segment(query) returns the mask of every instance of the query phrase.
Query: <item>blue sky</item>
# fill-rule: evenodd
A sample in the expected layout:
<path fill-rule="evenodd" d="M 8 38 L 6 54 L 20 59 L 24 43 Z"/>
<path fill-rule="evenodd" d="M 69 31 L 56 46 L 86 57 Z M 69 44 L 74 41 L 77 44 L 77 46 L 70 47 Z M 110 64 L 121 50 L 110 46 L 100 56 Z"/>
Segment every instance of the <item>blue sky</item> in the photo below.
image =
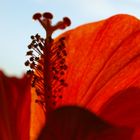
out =
<path fill-rule="evenodd" d="M 121 13 L 125 13 L 133 15 L 140 19 L 140 0 L 21 0 L 23 1 L 17 0 L 11 0 L 13 1 L 5 0 L 0 0 L 0 19 L 1 17 L 0 24 L 0 69 L 4 71 L 9 75 L 15 75 L 19 76 L 23 74 L 27 68 L 23 65 L 26 59 L 25 55 L 27 50 L 27 46 L 30 42 L 30 35 L 38 33 L 44 36 L 45 32 L 38 23 L 32 20 L 32 15 L 37 12 L 44 12 L 48 11 L 54 13 L 54 23 L 59 20 L 61 20 L 65 16 L 69 16 L 72 21 L 72 25 L 67 29 L 70 29 L 82 24 L 99 20 L 109 17 L 115 14 Z M 56 35 L 60 33 L 59 31 Z"/>

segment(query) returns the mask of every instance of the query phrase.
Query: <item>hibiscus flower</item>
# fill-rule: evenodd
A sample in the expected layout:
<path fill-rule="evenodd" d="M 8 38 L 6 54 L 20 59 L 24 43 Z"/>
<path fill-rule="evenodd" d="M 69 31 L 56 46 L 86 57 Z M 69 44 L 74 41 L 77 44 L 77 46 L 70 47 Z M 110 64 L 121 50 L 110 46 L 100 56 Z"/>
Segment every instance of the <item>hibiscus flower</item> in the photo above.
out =
<path fill-rule="evenodd" d="M 2 139 L 24 139 L 29 140 L 29 127 L 30 131 L 31 139 L 35 139 L 38 137 L 39 140 L 47 139 L 52 140 L 52 135 L 61 140 L 66 139 L 66 135 L 70 138 L 80 139 L 87 138 L 87 140 L 96 139 L 119 140 L 126 139 L 139 140 L 140 126 L 140 77 L 139 79 L 140 71 L 140 49 L 139 36 L 140 24 L 139 20 L 132 16 L 126 15 L 117 15 L 105 20 L 80 26 L 64 33 L 55 39 L 52 39 L 52 33 L 57 29 L 63 29 L 69 25 L 70 25 L 70 20 L 66 17 L 55 25 L 51 25 L 51 21 L 53 17 L 50 13 L 46 13 L 42 14 L 38 13 L 33 16 L 34 19 L 38 20 L 45 29 L 47 34 L 46 40 L 37 35 L 31 37 L 33 41 L 28 47 L 30 49 L 26 54 L 31 57 L 25 63 L 26 66 L 30 66 L 31 70 L 28 71 L 28 74 L 32 75 L 32 84 L 31 121 L 30 120 L 30 93 L 28 89 L 30 84 L 23 77 L 23 83 L 17 79 L 16 80 L 10 79 L 0 83 L 1 97 L 1 106 L 0 111 L 2 115 L 0 119 L 0 127 Z M 24 87 L 24 91 L 19 90 L 18 87 Z M 5 76 L 1 73 L 0 78 L 4 79 Z M 40 131 L 45 123 L 45 127 L 40 134 Z M 72 107 L 62 107 L 70 105 Z M 10 94 L 13 98 L 9 98 Z"/>
<path fill-rule="evenodd" d="M 89 110 L 108 122 L 115 125 L 119 127 L 125 127 L 135 129 L 133 139 L 138 139 L 140 122 L 140 110 L 139 112 L 140 104 L 139 100 L 140 98 L 139 90 L 140 60 L 140 46 L 139 39 L 140 21 L 136 18 L 132 16 L 128 15 L 121 14 L 109 18 L 105 20 L 80 26 L 72 30 L 66 32 L 54 40 L 51 39 L 52 32 L 48 34 L 48 38 L 44 41 L 44 46 L 48 46 L 52 49 L 48 50 L 52 53 L 45 53 L 45 51 L 41 52 L 46 57 L 42 57 L 39 63 L 39 66 L 42 66 L 42 70 L 36 70 L 37 76 L 41 74 L 40 78 L 45 78 L 51 80 L 46 80 L 46 86 L 51 81 L 52 87 L 49 93 L 45 92 L 43 94 L 42 90 L 47 89 L 44 85 L 40 83 L 41 88 L 37 85 L 35 85 L 39 97 L 38 103 L 46 106 L 46 111 L 49 115 L 49 109 L 53 110 L 61 106 L 69 105 L 73 105 L 83 107 Z M 37 19 L 42 24 L 46 31 L 53 26 L 50 26 L 52 18 L 40 14 L 36 14 L 33 19 Z M 44 66 L 48 64 L 49 66 L 47 70 L 46 70 Z M 38 37 L 34 37 L 34 43 L 37 38 Z M 48 72 L 50 77 L 47 77 L 47 73 Z M 48 63 L 46 58 L 50 59 Z M 47 23 L 45 20 L 47 17 Z M 49 21 L 49 27 L 47 24 Z M 52 71 L 48 70 L 52 68 Z M 47 44 L 46 42 L 50 42 Z"/>

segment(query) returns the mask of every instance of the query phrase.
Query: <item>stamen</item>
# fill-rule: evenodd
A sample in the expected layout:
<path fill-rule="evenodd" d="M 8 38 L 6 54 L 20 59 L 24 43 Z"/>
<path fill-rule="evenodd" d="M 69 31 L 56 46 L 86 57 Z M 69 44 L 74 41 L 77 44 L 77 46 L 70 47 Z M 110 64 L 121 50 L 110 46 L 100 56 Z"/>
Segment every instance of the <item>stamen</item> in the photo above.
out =
<path fill-rule="evenodd" d="M 28 44 L 28 49 L 31 49 L 32 47 L 31 43 L 29 46 Z"/>
<path fill-rule="evenodd" d="M 27 60 L 24 64 L 26 65 L 24 66 L 29 66 L 30 64 L 31 63 Z"/>
<path fill-rule="evenodd" d="M 28 55 L 32 55 L 33 53 L 33 51 L 29 51 L 25 54 Z"/>
<path fill-rule="evenodd" d="M 36 38 L 32 35 L 31 38 L 32 40 Z"/>
<path fill-rule="evenodd" d="M 33 17 L 34 20 L 38 20 L 45 30 L 46 32 L 46 38 L 44 39 L 39 36 L 41 35 L 36 34 L 35 36 L 31 35 L 32 42 L 28 46 L 29 51 L 28 51 L 26 55 L 31 57 L 25 62 L 25 66 L 31 67 L 29 68 L 32 69 L 27 71 L 28 75 L 32 75 L 33 79 L 31 84 L 35 89 L 38 98 L 35 102 L 40 104 L 44 110 L 45 111 L 50 111 L 57 103 L 58 98 L 62 100 L 62 92 L 64 87 L 68 86 L 68 85 L 65 81 L 64 76 L 68 67 L 66 63 L 66 58 L 67 54 L 65 44 L 66 37 L 61 37 L 58 41 L 54 43 L 52 36 L 53 32 L 54 32 L 59 29 L 64 29 L 71 24 L 70 18 L 64 17 L 63 20 L 58 22 L 57 24 L 53 25 L 52 24 L 53 15 L 48 12 L 46 12 L 42 14 L 40 13 L 36 13 Z"/>
<path fill-rule="evenodd" d="M 27 75 L 33 75 L 35 73 L 31 70 L 28 70 L 27 73 Z"/>
<path fill-rule="evenodd" d="M 34 61 L 34 57 L 30 57 L 30 61 Z"/>

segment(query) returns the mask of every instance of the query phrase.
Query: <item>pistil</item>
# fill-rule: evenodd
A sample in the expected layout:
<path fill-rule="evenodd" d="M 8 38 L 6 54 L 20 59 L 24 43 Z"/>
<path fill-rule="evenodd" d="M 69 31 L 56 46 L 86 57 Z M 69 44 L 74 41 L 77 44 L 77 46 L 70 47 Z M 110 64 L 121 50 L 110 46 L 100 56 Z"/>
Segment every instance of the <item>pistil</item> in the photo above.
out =
<path fill-rule="evenodd" d="M 45 39 L 41 38 L 37 33 L 35 36 L 31 36 L 32 42 L 29 46 L 28 45 L 29 50 L 26 55 L 30 56 L 29 60 L 25 61 L 25 65 L 31 67 L 29 68 L 31 69 L 26 72 L 33 77 L 32 83 L 32 87 L 34 87 L 37 95 L 40 96 L 38 97 L 40 98 L 35 101 L 41 105 L 42 105 L 43 109 L 47 112 L 51 111 L 54 107 L 55 106 L 58 99 L 56 98 L 62 99 L 62 95 L 61 93 L 64 86 L 65 88 L 68 84 L 65 81 L 64 76 L 68 67 L 66 64 L 66 60 L 65 59 L 67 55 L 67 53 L 65 47 L 65 37 L 60 38 L 60 39 L 56 44 L 52 38 L 52 34 L 57 30 L 60 29 L 64 29 L 71 24 L 70 20 L 66 17 L 62 19 L 64 20 L 58 22 L 57 24 L 53 25 L 52 24 L 53 15 L 51 13 L 47 13 L 39 14 L 41 13 L 36 13 L 33 17 L 34 20 L 38 20 L 45 30 L 46 32 L 46 37 Z"/>

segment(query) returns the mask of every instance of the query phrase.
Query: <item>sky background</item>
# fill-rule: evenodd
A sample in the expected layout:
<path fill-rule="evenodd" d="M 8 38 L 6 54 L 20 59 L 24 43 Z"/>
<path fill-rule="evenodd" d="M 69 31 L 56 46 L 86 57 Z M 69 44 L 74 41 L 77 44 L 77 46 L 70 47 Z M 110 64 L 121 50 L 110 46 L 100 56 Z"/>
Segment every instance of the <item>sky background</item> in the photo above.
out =
<path fill-rule="evenodd" d="M 72 20 L 72 24 L 67 30 L 75 27 L 82 24 L 96 21 L 104 19 L 116 14 L 125 13 L 133 15 L 140 19 L 140 0 L 11 0 L 13 1 L 7 0 L 0 0 L 0 70 L 3 70 L 6 74 L 11 75 L 21 76 L 27 69 L 24 65 L 24 63 L 27 59 L 25 55 L 27 50 L 27 46 L 30 42 L 30 36 L 38 33 L 42 36 L 44 36 L 45 32 L 39 24 L 39 23 L 32 20 L 32 15 L 37 12 L 52 12 L 54 16 L 54 23 L 60 20 L 65 16 L 67 16 Z M 61 33 L 57 32 L 54 37 Z"/>

